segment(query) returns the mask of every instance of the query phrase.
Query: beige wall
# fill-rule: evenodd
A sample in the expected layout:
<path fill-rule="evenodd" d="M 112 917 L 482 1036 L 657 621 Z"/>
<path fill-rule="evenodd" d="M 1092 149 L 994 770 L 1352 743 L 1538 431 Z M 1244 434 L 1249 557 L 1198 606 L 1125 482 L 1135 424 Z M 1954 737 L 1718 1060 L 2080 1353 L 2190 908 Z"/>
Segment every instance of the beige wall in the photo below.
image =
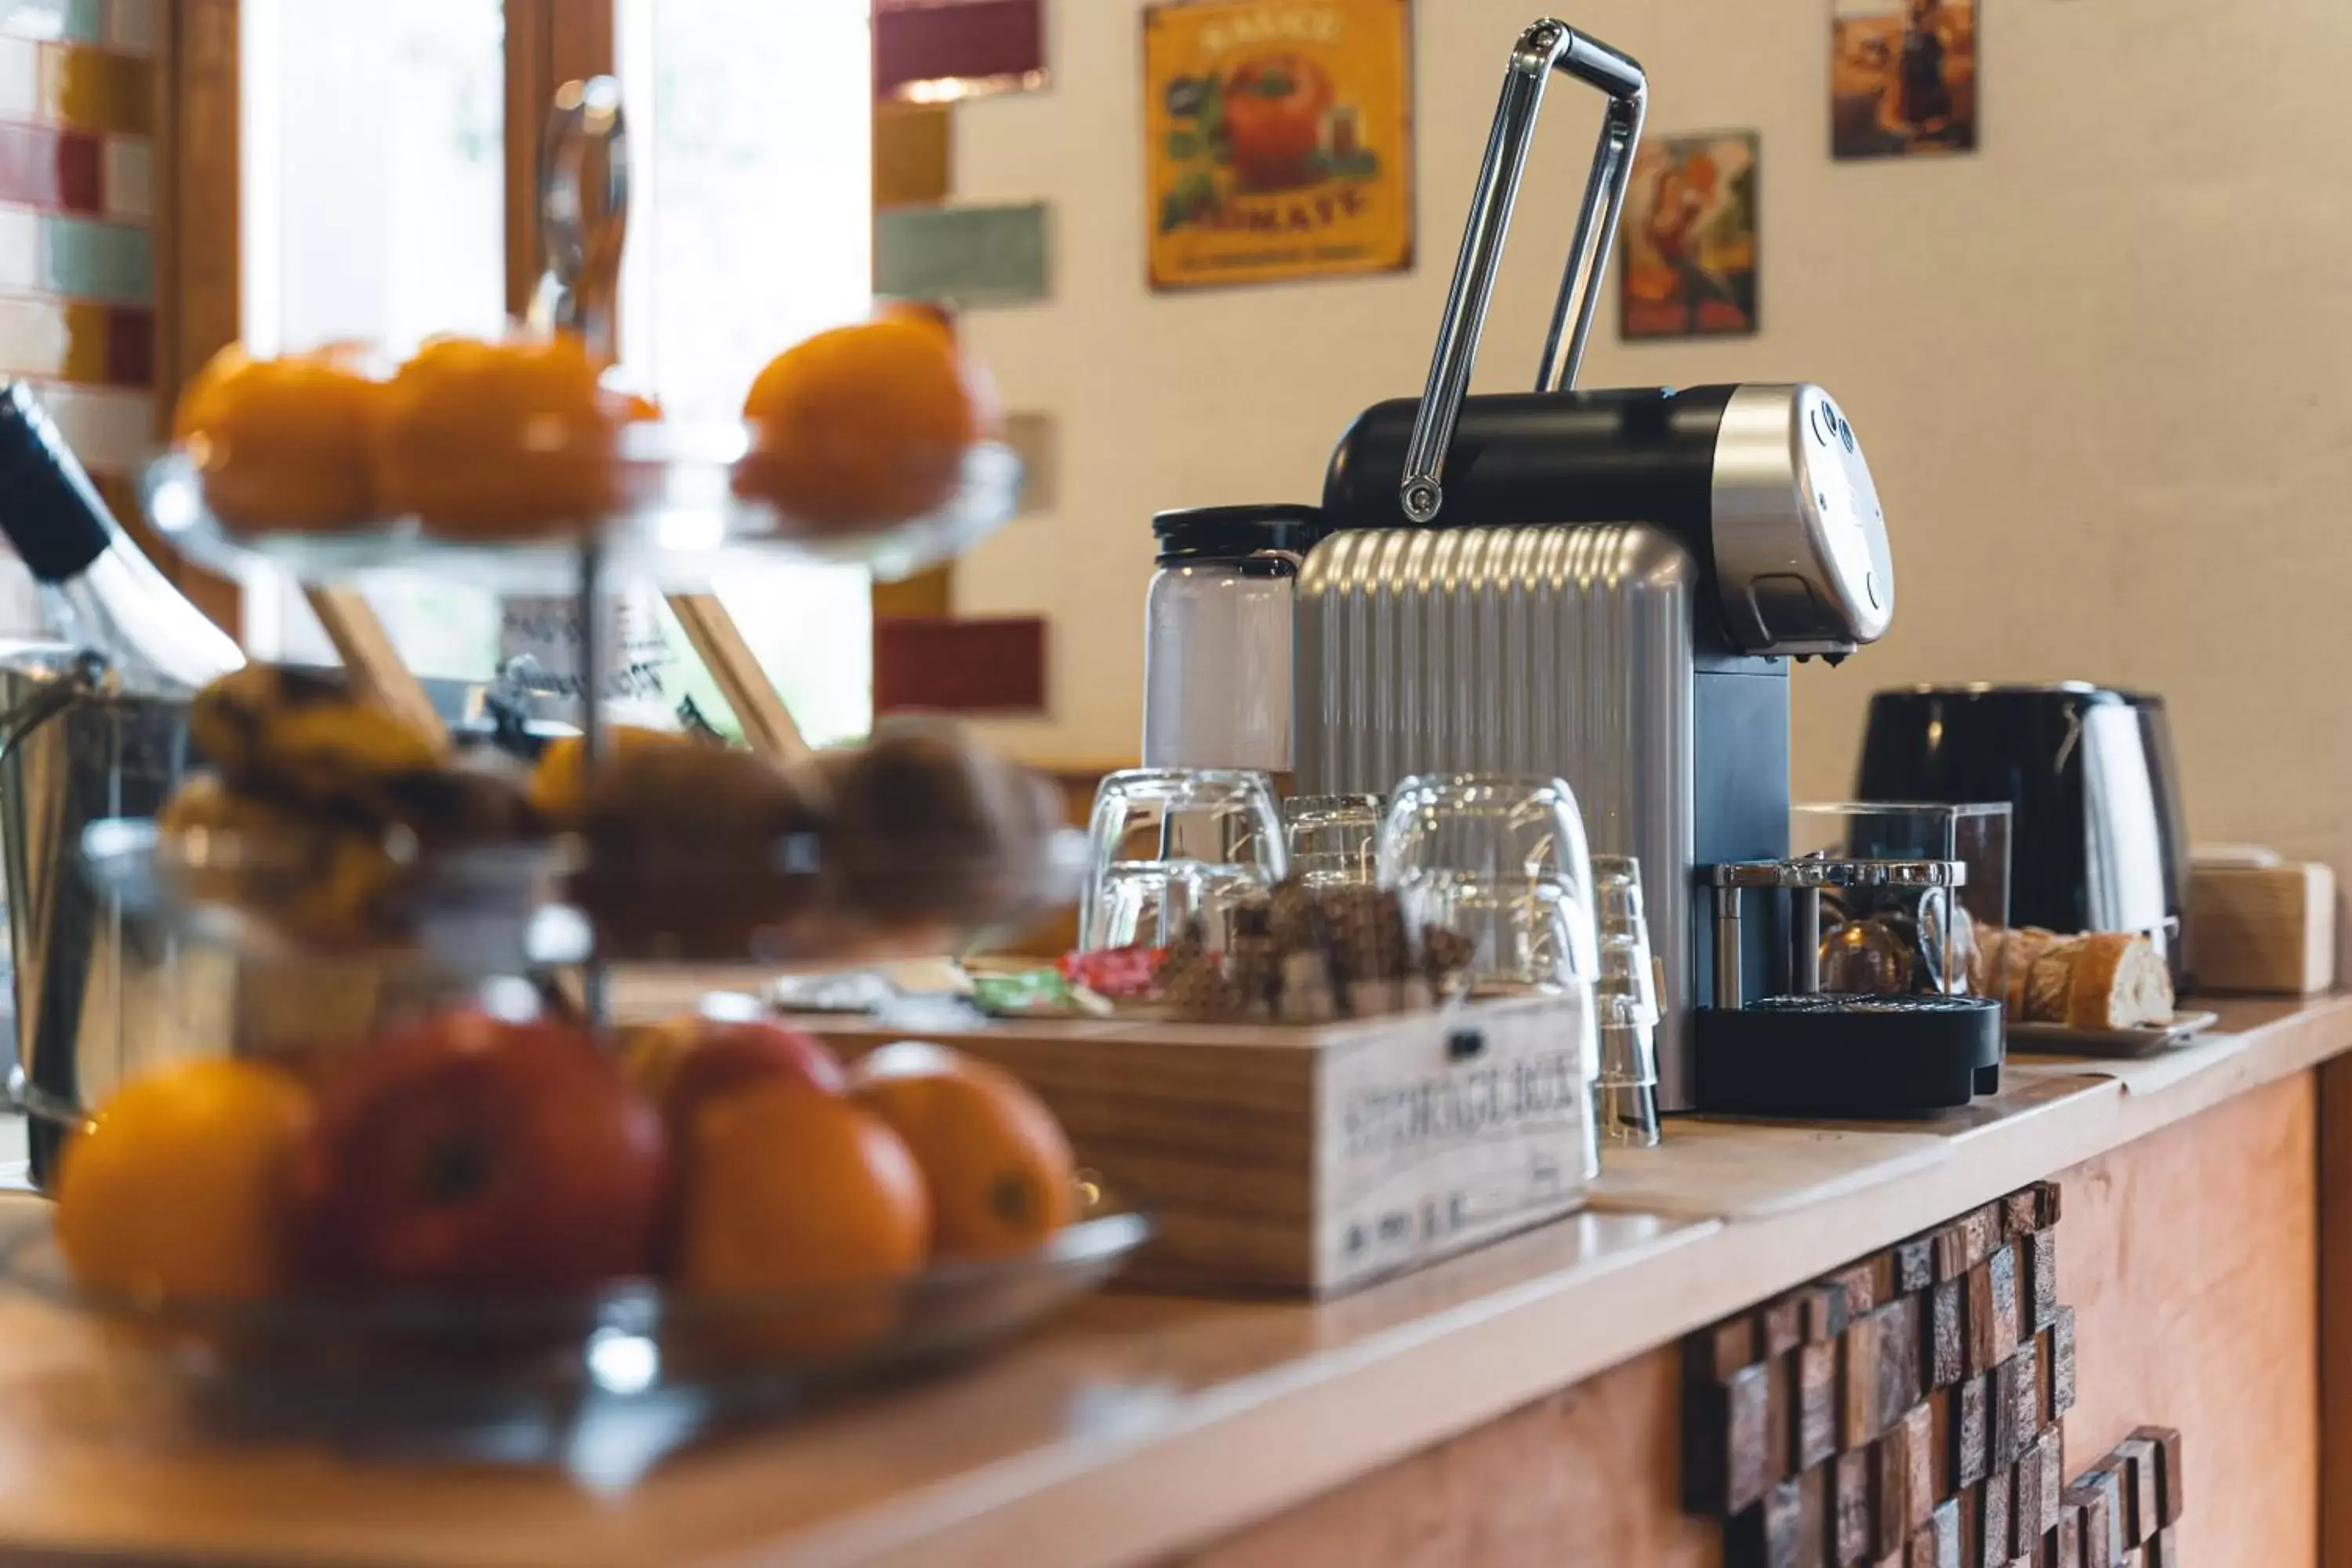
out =
<path fill-rule="evenodd" d="M 1893 637 L 1841 669 L 1798 676 L 1797 789 L 1808 795 L 1844 788 L 1868 692 L 1915 679 L 2084 678 L 2158 689 L 2174 700 L 2197 835 L 2260 839 L 2352 868 L 2352 826 L 2338 801 L 2352 774 L 2352 689 L 2344 585 L 2352 569 L 2352 177 L 2341 103 L 2352 55 L 2352 5 L 2323 0 L 1984 0 L 1982 153 L 1961 160 L 1833 164 L 1826 155 L 1826 0 L 1581 0 L 1562 14 L 1643 58 L 1654 82 L 1654 132 L 1753 127 L 1762 132 L 1763 333 L 1750 341 L 1633 349 L 1598 332 L 1587 384 L 1810 378 L 1836 393 L 1868 446 L 1895 540 L 1900 603 Z M 1052 408 L 1065 426 L 1061 509 L 989 544 L 961 574 L 964 611 L 1044 610 L 1054 620 L 1053 722 L 1005 727 L 1004 738 L 1041 757 L 1123 759 L 1135 750 L 1150 512 L 1180 504 L 1316 497 L 1328 448 L 1354 411 L 1375 398 L 1417 391 L 1507 44 L 1540 0 L 1420 0 L 1421 267 L 1393 279 L 1156 297 L 1143 284 L 1138 11 L 1133 0 L 1063 0 L 1054 6 L 1053 89 L 959 110 L 957 190 L 969 199 L 1049 197 L 1055 225 L 1054 302 L 981 316 L 972 331 L 1015 405 Z M 1594 126 L 1594 102 L 1565 83 L 1551 100 L 1479 385 L 1527 383 Z"/>

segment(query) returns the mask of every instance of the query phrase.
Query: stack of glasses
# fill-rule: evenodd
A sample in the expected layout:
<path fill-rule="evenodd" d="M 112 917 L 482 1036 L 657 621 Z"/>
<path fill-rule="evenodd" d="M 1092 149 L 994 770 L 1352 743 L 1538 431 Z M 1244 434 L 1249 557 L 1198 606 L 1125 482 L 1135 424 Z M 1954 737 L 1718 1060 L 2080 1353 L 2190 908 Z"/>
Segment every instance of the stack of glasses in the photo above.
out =
<path fill-rule="evenodd" d="M 1654 1036 L 1659 1018 L 1659 979 L 1648 936 L 1638 862 L 1631 857 L 1593 857 L 1601 974 L 1596 988 L 1600 1041 L 1597 1114 L 1603 1141 L 1645 1147 L 1660 1142 Z"/>
<path fill-rule="evenodd" d="M 1235 910 L 1263 901 L 1269 889 L 1290 874 L 1286 837 L 1270 782 L 1262 773 L 1223 770 L 1134 770 L 1110 774 L 1100 786 L 1090 822 L 1088 875 L 1081 919 L 1079 947 L 1087 951 L 1137 946 L 1165 948 L 1192 930 L 1214 952 L 1229 948 Z"/>
<path fill-rule="evenodd" d="M 1312 900 L 1321 924 L 1364 896 L 1400 914 L 1416 959 L 1402 967 L 1406 997 L 1444 997 L 1462 952 L 1473 995 L 1555 994 L 1580 1002 L 1586 1068 L 1602 1134 L 1616 1142 L 1652 1143 L 1658 1138 L 1654 1037 L 1660 997 L 1643 917 L 1638 867 L 1629 859 L 1591 857 L 1573 791 L 1558 778 L 1463 774 L 1408 777 L 1386 804 L 1377 796 L 1300 797 L 1277 811 L 1268 778 L 1244 772 L 1160 770 L 1117 773 L 1105 781 L 1093 815 L 1092 868 L 1081 931 L 1082 949 L 1142 946 L 1169 950 L 1164 984 L 1180 1010 L 1216 1015 L 1218 998 L 1316 989 L 1251 984 L 1267 952 L 1289 967 L 1310 955 L 1275 931 L 1280 899 Z M 1340 982 L 1388 972 L 1340 955 L 1332 973 Z M 1326 1016 L 1324 1008 L 1301 1002 L 1301 1022 Z"/>

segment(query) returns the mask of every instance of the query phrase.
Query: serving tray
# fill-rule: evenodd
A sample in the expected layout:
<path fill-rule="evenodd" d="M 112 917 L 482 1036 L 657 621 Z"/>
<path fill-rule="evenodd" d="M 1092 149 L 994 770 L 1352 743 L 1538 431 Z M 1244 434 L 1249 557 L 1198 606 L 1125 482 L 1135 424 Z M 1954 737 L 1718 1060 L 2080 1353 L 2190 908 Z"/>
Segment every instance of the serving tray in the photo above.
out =
<path fill-rule="evenodd" d="M 2011 1023 L 2006 1031 L 2010 1049 L 2019 1053 L 2129 1058 L 2151 1056 L 2186 1042 L 2211 1028 L 2219 1020 L 2218 1013 L 2178 1011 L 2167 1025 L 2107 1031 L 2080 1030 L 2056 1023 Z"/>

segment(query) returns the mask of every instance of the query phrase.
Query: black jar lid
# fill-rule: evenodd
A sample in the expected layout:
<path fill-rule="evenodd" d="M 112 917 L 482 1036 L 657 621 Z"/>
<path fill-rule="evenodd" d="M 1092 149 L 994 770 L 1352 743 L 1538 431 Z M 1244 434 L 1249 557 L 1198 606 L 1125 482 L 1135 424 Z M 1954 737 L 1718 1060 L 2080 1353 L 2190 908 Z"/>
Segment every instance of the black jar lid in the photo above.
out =
<path fill-rule="evenodd" d="M 1282 551 L 1303 554 L 1323 535 L 1323 517 L 1320 508 L 1305 504 L 1283 503 L 1196 508 L 1162 511 L 1155 515 L 1153 524 L 1160 564 L 1189 560 L 1238 559 L 1263 551 Z"/>

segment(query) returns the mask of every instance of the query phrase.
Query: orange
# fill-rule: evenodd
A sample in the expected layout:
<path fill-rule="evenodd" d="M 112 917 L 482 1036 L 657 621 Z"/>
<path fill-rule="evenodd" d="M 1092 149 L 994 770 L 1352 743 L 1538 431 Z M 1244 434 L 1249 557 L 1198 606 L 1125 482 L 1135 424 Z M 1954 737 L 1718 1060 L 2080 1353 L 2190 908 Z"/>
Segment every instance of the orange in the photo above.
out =
<path fill-rule="evenodd" d="M 617 502 L 617 430 L 624 410 L 600 386 L 599 368 L 576 338 L 560 333 L 551 339 L 489 342 L 451 337 L 428 342 L 398 373 L 383 394 L 373 447 L 376 482 L 385 510 L 416 516 L 427 532 L 469 540 L 528 538 L 593 524 L 613 511 Z"/>
<path fill-rule="evenodd" d="M 327 354 L 257 361 L 234 344 L 216 354 L 184 392 L 175 411 L 173 434 L 198 468 L 206 506 L 232 531 L 324 531 L 361 524 L 373 510 L 368 457 L 371 412 L 381 389 L 347 356 Z"/>
<path fill-rule="evenodd" d="M 965 449 L 982 436 L 987 418 L 982 399 L 951 338 L 936 321 L 898 316 L 818 334 L 772 360 L 753 383 L 743 413 L 753 427 L 752 447 L 737 469 L 736 489 L 746 498 L 772 502 L 801 526 L 825 533 L 886 527 L 924 514 L 944 503 L 958 487 Z"/>
<path fill-rule="evenodd" d="M 699 1044 L 710 1025 L 700 1014 L 687 1014 L 655 1022 L 624 1024 L 616 1029 L 614 1041 L 625 1074 L 644 1098 L 660 1107 L 684 1058 Z"/>
<path fill-rule="evenodd" d="M 852 1098 L 888 1123 L 907 1143 L 923 1174 L 933 1212 L 935 1248 L 941 1258 L 991 1258 L 1031 1250 L 1076 1217 L 1073 1160 L 1067 1139 L 1048 1109 L 1008 1072 L 935 1046 L 907 1042 L 883 1047 L 858 1063 L 852 1076 Z"/>
<path fill-rule="evenodd" d="M 889 299 L 882 301 L 877 307 L 876 315 L 877 320 L 906 321 L 931 326 L 942 333 L 952 342 L 959 341 L 955 315 L 950 308 L 936 301 L 903 299 Z"/>
<path fill-rule="evenodd" d="M 550 742 L 541 752 L 530 776 L 528 792 L 532 805 L 553 824 L 569 826 L 576 823 L 582 809 L 585 784 L 583 766 L 584 742 L 578 735 L 565 735 Z M 611 755 L 632 751 L 703 744 L 681 732 L 616 724 L 606 729 Z"/>
<path fill-rule="evenodd" d="M 688 1292 L 751 1303 L 776 1301 L 775 1310 L 749 1312 L 734 1323 L 746 1340 L 772 1352 L 803 1354 L 848 1349 L 884 1333 L 897 1315 L 890 1284 L 916 1273 L 925 1260 L 931 1225 L 923 1176 L 903 1142 L 883 1121 L 841 1099 L 795 1083 L 754 1088 L 715 1100 L 698 1114 L 687 1140 L 683 1215 L 673 1257 L 677 1283 Z"/>
<path fill-rule="evenodd" d="M 102 1102 L 90 1126 L 69 1142 L 59 1175 L 56 1236 L 75 1279 L 88 1288 L 137 1295 L 251 1300 L 275 1294 L 287 1278 L 276 1185 L 280 1166 L 307 1133 L 313 1117 L 309 1095 L 296 1080 L 275 1068 L 220 1058 L 168 1066 L 131 1081 Z"/>
<path fill-rule="evenodd" d="M 625 424 L 656 422 L 664 416 L 658 401 L 650 395 L 618 384 L 608 374 L 601 383 L 605 399 Z"/>

